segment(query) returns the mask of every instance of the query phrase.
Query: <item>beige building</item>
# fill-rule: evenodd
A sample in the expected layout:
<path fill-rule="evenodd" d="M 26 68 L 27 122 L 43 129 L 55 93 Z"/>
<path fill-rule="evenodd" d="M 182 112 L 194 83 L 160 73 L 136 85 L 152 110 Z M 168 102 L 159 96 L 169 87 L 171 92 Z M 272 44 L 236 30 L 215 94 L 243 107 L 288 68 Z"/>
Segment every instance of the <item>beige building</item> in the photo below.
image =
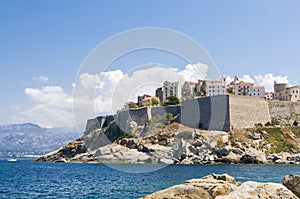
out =
<path fill-rule="evenodd" d="M 289 87 L 289 84 L 284 83 L 280 83 L 274 82 L 274 98 L 275 100 L 286 101 L 300 101 L 300 86 L 297 86 Z"/>
<path fill-rule="evenodd" d="M 191 82 L 185 81 L 182 88 L 182 95 L 183 97 L 188 96 L 193 96 L 195 94 L 195 90 L 196 88 L 197 82 Z"/>
<path fill-rule="evenodd" d="M 152 96 L 150 95 L 145 94 L 142 96 L 138 96 L 137 101 L 137 105 L 139 106 L 143 106 L 141 105 L 147 106 L 151 104 L 151 100 Z"/>
<path fill-rule="evenodd" d="M 252 96 L 253 90 L 253 88 L 254 84 L 250 82 L 249 82 L 239 81 L 241 82 L 236 82 L 234 85 L 234 94 L 238 95 L 247 96 Z"/>

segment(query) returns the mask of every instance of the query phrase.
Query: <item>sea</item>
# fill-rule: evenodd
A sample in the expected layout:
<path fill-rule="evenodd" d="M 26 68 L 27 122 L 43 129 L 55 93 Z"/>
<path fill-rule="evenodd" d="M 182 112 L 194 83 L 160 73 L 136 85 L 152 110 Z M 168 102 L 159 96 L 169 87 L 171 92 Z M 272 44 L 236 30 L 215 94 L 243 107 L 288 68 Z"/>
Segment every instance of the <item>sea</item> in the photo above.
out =
<path fill-rule="evenodd" d="M 163 167 L 160 165 L 146 165 L 140 164 L 136 165 L 127 164 L 115 165 L 79 163 L 46 163 L 32 162 L 32 160 L 19 160 L 16 162 L 9 162 L 6 160 L 0 160 L 0 198 L 123 198 L 138 198 L 173 185 L 180 184 L 187 180 L 195 178 L 200 178 L 209 174 L 214 173 L 221 174 L 226 173 L 236 178 L 236 180 L 241 182 L 248 181 L 271 182 L 281 183 L 282 179 L 285 175 L 292 174 L 300 175 L 300 165 L 201 165 L 171 165 Z"/>

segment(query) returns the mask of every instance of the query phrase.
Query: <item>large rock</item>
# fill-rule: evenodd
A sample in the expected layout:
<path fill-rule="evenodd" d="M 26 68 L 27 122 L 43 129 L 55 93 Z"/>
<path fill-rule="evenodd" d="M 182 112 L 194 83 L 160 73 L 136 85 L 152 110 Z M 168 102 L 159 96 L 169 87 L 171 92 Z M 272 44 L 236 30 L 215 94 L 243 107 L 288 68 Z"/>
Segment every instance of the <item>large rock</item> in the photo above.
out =
<path fill-rule="evenodd" d="M 192 199 L 196 198 L 213 199 L 259 199 L 297 199 L 297 196 L 293 192 L 289 190 L 284 186 L 280 184 L 276 183 L 268 183 L 250 182 L 252 181 L 241 183 L 236 182 L 234 178 L 226 174 L 220 175 L 216 174 L 212 174 L 199 179 L 194 179 L 187 181 L 183 184 L 174 186 L 154 193 L 144 197 L 144 199 L 165 199 L 169 198 L 182 199 Z"/>
<path fill-rule="evenodd" d="M 222 148 L 220 149 L 215 150 L 215 154 L 219 157 L 218 158 L 224 157 L 222 156 L 227 156 L 230 152 L 231 151 L 225 148 Z"/>
<path fill-rule="evenodd" d="M 222 175 L 212 174 L 213 175 L 206 176 L 200 179 L 195 179 L 189 180 L 184 183 L 180 185 L 177 185 L 161 191 L 159 191 L 144 197 L 144 199 L 153 199 L 174 198 L 182 199 L 189 198 L 189 199 L 198 198 L 209 199 L 228 194 L 234 189 L 231 187 L 236 185 L 235 179 L 227 174 Z"/>
<path fill-rule="evenodd" d="M 203 189 L 199 187 L 196 187 L 192 185 L 177 185 L 167 189 L 153 193 L 153 194 L 142 197 L 145 199 L 166 199 L 170 198 L 175 199 L 200 199 L 198 198 L 205 199 L 212 199 L 208 192 Z"/>
<path fill-rule="evenodd" d="M 282 182 L 284 186 L 285 186 L 290 190 L 297 196 L 300 198 L 300 176 L 294 175 L 288 175 L 283 178 L 283 182 Z"/>
<path fill-rule="evenodd" d="M 248 181 L 250 182 L 245 182 L 243 183 L 239 186 L 234 189 L 234 191 L 225 196 L 219 196 L 215 198 L 218 199 L 256 199 L 260 198 L 267 199 L 297 199 L 297 197 L 289 190 L 284 186 L 280 184 L 272 183 L 262 183 L 254 182 Z"/>

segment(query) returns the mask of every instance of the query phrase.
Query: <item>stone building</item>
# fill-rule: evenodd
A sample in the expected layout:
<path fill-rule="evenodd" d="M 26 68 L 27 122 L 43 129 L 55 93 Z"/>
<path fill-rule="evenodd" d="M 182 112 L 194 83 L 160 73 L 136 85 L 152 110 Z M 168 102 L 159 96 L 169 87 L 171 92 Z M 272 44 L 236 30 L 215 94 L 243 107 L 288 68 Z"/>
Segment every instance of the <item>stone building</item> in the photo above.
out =
<path fill-rule="evenodd" d="M 286 101 L 300 101 L 300 86 L 297 86 L 289 87 L 289 84 L 285 83 L 280 83 L 274 82 L 274 98 L 275 100 Z"/>
<path fill-rule="evenodd" d="M 161 87 L 159 88 L 157 88 L 155 92 L 155 96 L 162 102 L 165 102 L 166 100 L 165 95 L 163 91 L 163 88 Z"/>
<path fill-rule="evenodd" d="M 193 96 L 195 93 L 195 87 L 196 89 L 197 82 L 185 81 L 182 88 L 182 96 Z"/>
<path fill-rule="evenodd" d="M 146 106 L 148 106 L 146 105 L 150 103 L 151 105 L 151 100 L 152 96 L 147 94 L 142 95 L 144 96 L 138 96 L 137 101 L 137 105 L 140 106 L 144 105 Z"/>

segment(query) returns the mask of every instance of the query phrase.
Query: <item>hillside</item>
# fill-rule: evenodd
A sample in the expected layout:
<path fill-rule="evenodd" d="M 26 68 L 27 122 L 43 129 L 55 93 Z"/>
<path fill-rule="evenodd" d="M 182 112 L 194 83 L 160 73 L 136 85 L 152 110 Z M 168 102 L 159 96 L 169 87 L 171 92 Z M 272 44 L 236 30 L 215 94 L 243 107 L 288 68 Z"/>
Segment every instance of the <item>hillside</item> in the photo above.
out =
<path fill-rule="evenodd" d="M 15 154 L 44 154 L 49 152 L 55 149 L 60 146 L 65 144 L 77 138 L 78 134 L 73 129 L 67 128 L 43 128 L 35 124 L 28 123 L 22 124 L 0 125 L 0 155 L 5 156 Z"/>

